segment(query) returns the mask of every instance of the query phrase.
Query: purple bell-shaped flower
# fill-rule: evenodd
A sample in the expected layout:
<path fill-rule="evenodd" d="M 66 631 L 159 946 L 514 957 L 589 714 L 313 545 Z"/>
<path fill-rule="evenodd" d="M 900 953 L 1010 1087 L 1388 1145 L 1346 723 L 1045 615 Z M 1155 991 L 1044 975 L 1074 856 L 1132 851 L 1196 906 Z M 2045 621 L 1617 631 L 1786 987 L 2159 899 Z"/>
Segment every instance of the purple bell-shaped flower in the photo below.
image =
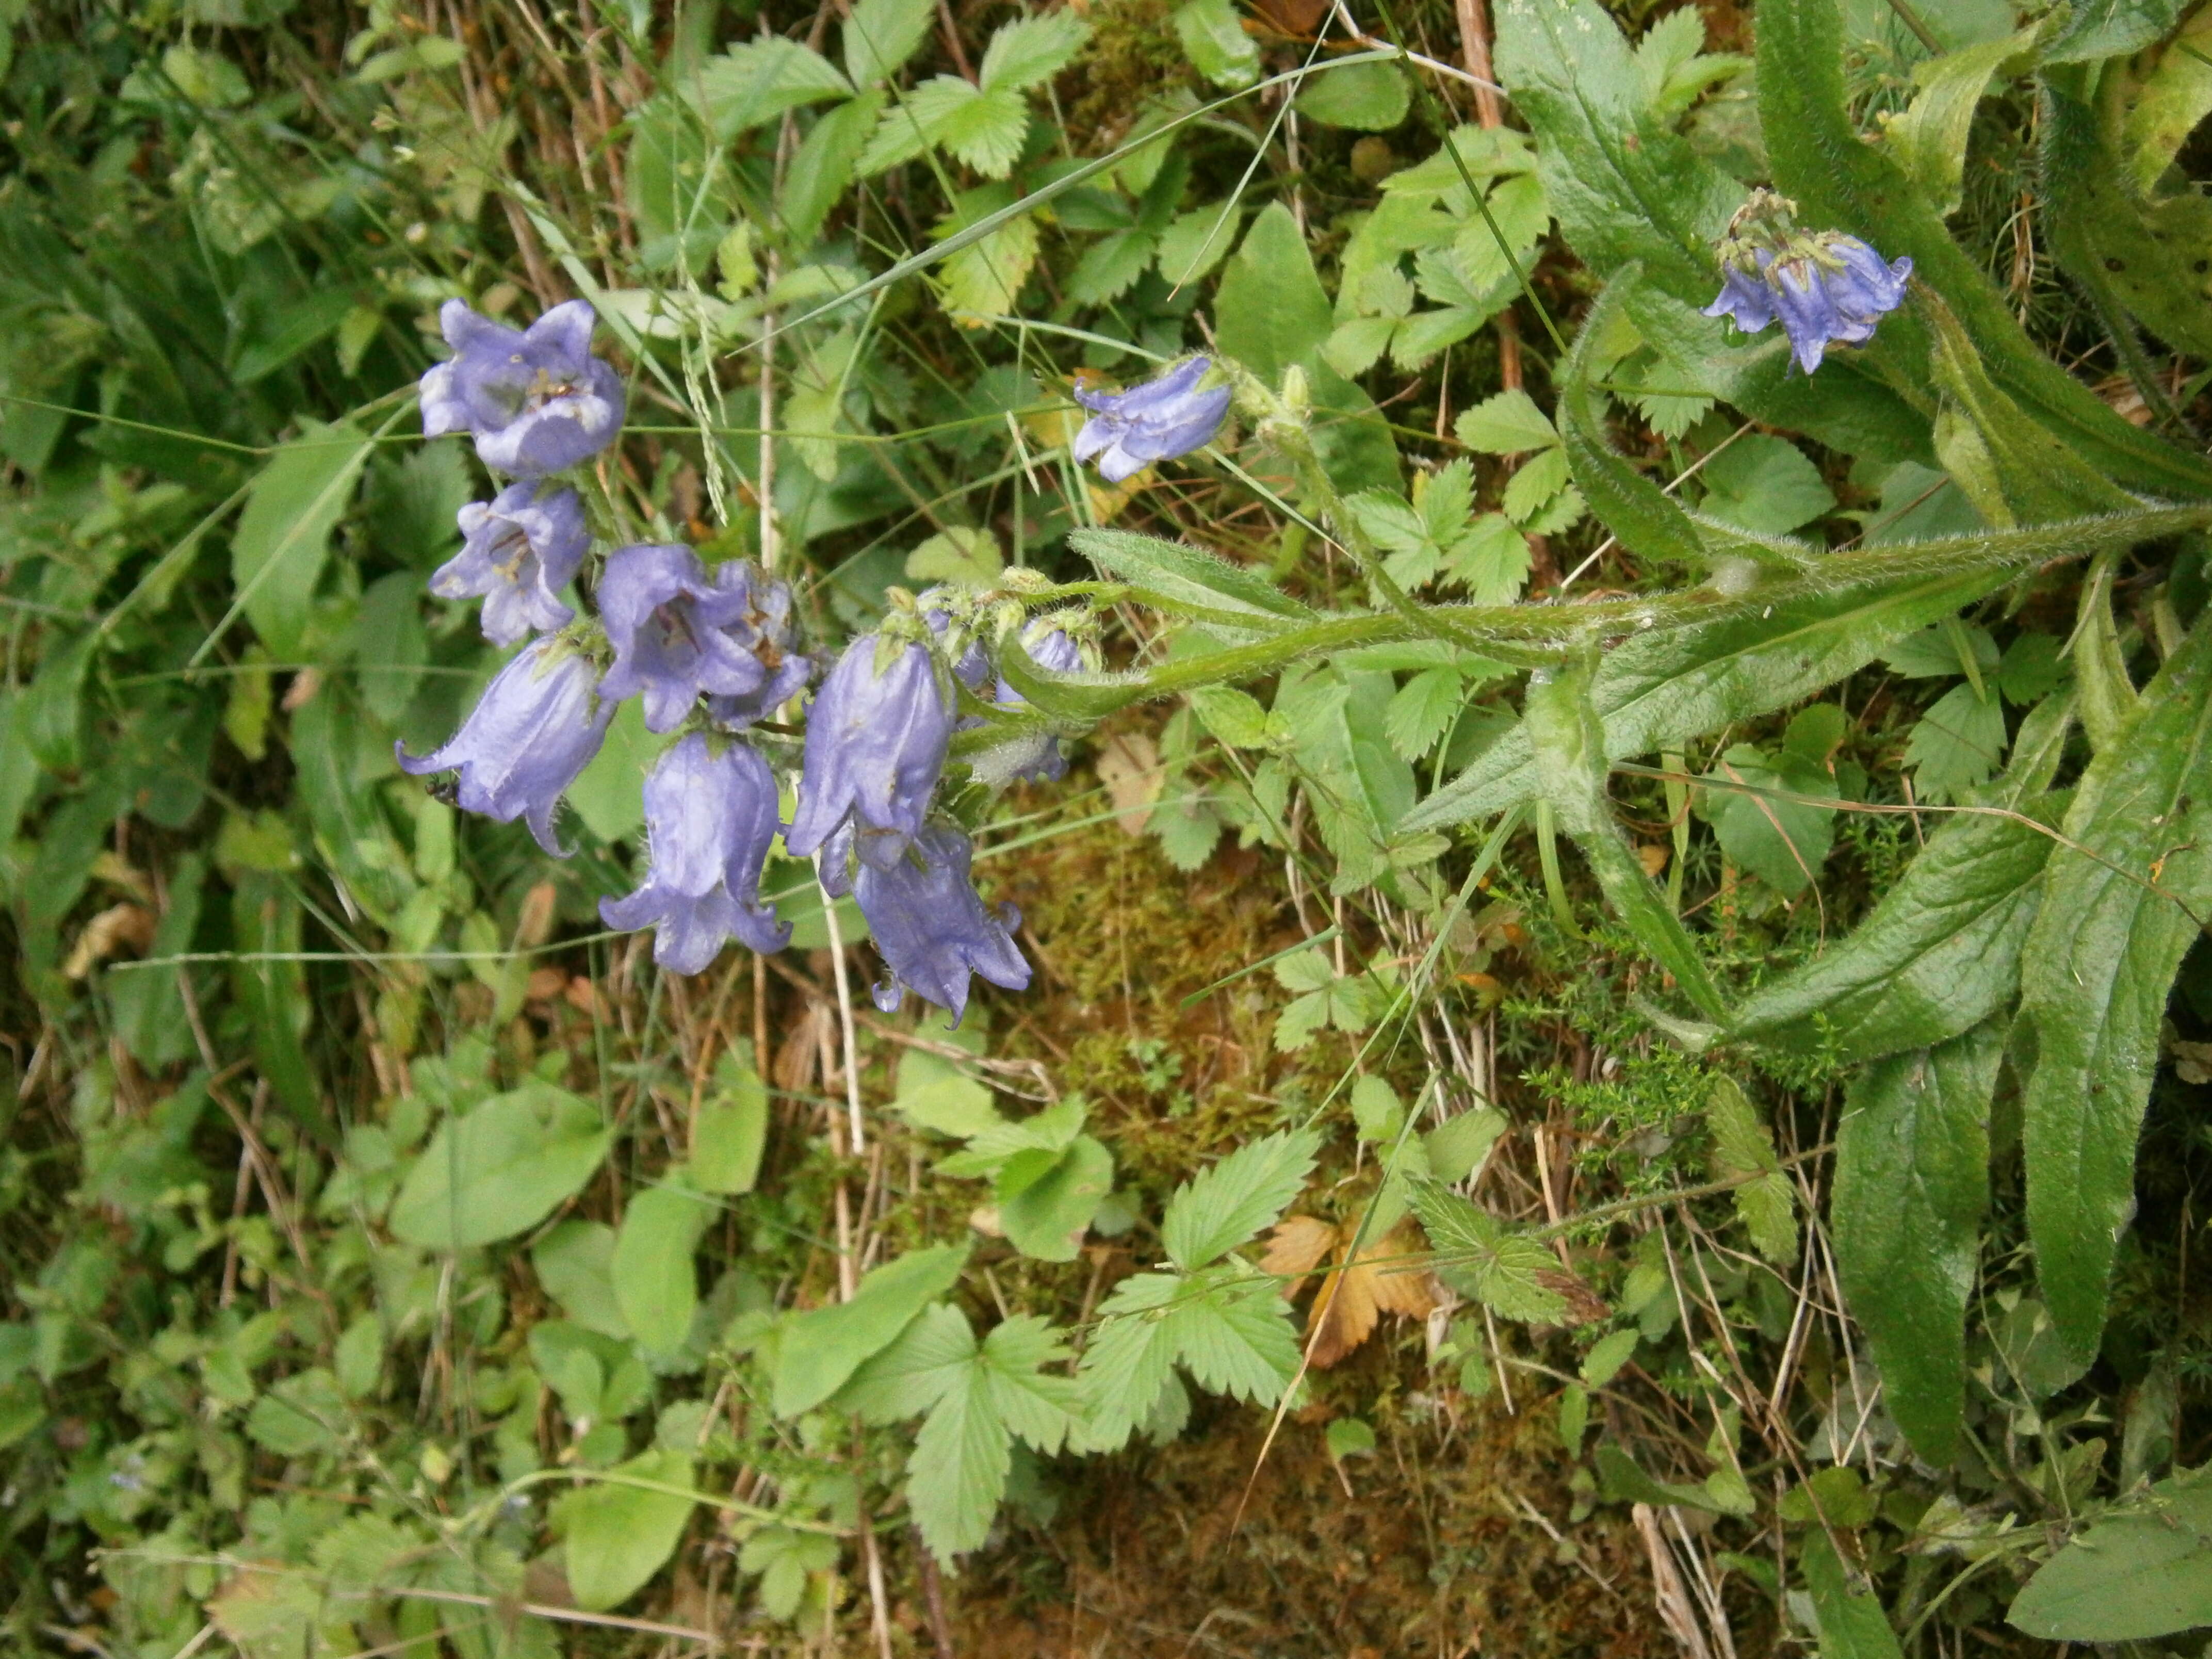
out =
<path fill-rule="evenodd" d="M 946 757 L 952 726 L 951 703 L 930 649 L 919 643 L 899 644 L 872 632 L 854 640 L 826 678 L 809 711 L 797 809 L 785 842 L 793 856 L 811 857 L 849 817 L 856 823 L 862 860 L 880 868 L 894 862 L 920 831 Z"/>
<path fill-rule="evenodd" d="M 488 502 L 471 502 L 460 508 L 456 520 L 465 538 L 461 551 L 432 574 L 431 592 L 447 600 L 483 596 L 480 628 L 485 638 L 500 646 L 514 645 L 532 632 L 553 632 L 572 622 L 574 612 L 557 597 L 580 568 L 589 542 L 580 498 L 568 488 L 547 492 L 536 482 L 510 484 Z"/>
<path fill-rule="evenodd" d="M 966 834 L 940 821 L 922 829 L 900 857 L 881 868 L 862 859 L 852 876 L 852 890 L 886 967 L 886 977 L 872 993 L 878 1009 L 895 1013 L 908 988 L 951 1012 L 957 1025 L 964 1012 L 972 974 L 1012 991 L 1027 988 L 1032 970 L 1012 937 L 1020 916 L 1011 904 L 993 909 L 984 904 L 969 879 L 973 846 Z"/>
<path fill-rule="evenodd" d="M 537 477 L 575 465 L 605 447 L 619 431 L 627 402 L 620 378 L 610 365 L 590 354 L 596 313 L 580 299 L 557 305 L 522 331 L 483 318 L 459 300 L 452 300 L 441 309 L 441 328 L 455 356 L 428 369 L 419 383 L 424 435 L 465 430 L 474 433 L 478 455 L 493 470 L 521 477 Z"/>
<path fill-rule="evenodd" d="M 1869 244 L 1841 232 L 1805 233 L 1794 228 L 1794 204 L 1771 191 L 1755 190 L 1737 212 L 1717 250 L 1723 273 L 1723 289 L 1704 314 L 1728 318 L 1744 333 L 1757 333 L 1778 318 L 1790 343 L 1794 362 L 1808 375 L 1817 369 L 1830 343 L 1860 344 L 1871 337 L 1881 318 L 1903 303 L 1913 261 L 1907 256 L 1888 263 Z"/>
<path fill-rule="evenodd" d="M 457 800 L 463 808 L 506 823 L 524 817 L 540 847 L 556 856 L 567 856 L 554 834 L 554 817 L 562 794 L 598 752 L 615 706 L 597 694 L 598 676 L 590 660 L 549 637 L 535 641 L 501 669 L 454 737 L 431 755 L 416 759 L 395 744 L 400 769 L 415 775 L 458 769 Z"/>
<path fill-rule="evenodd" d="M 1093 413 L 1075 438 L 1072 453 L 1079 462 L 1097 458 L 1100 473 L 1116 484 L 1152 463 L 1187 454 L 1204 447 L 1218 432 L 1230 406 L 1232 393 L 1227 385 L 1201 390 L 1200 384 L 1212 368 L 1209 358 L 1198 356 L 1152 380 L 1120 393 L 1100 393 L 1078 388 L 1074 400 Z"/>
<path fill-rule="evenodd" d="M 811 667 L 805 658 L 786 654 L 763 629 L 754 596 L 758 586 L 781 589 L 741 561 L 720 565 L 710 577 L 691 549 L 668 544 L 623 547 L 610 556 L 597 595 L 615 660 L 602 686 L 602 694 L 617 701 L 642 692 L 647 729 L 665 732 L 679 725 L 702 692 L 711 696 L 715 714 L 731 726 L 750 723 L 804 686 Z M 777 630 L 787 641 L 788 592 L 767 596 L 775 606 Z"/>
<path fill-rule="evenodd" d="M 778 788 L 765 760 L 741 740 L 717 746 L 702 732 L 680 738 L 660 760 L 643 784 L 649 863 L 644 884 L 626 898 L 601 900 L 599 915 L 609 927 L 627 930 L 655 927 L 654 959 L 661 967 L 680 974 L 696 974 L 709 965 L 730 937 L 763 954 L 782 949 L 792 930 L 757 898 L 763 863 L 778 827 Z"/>

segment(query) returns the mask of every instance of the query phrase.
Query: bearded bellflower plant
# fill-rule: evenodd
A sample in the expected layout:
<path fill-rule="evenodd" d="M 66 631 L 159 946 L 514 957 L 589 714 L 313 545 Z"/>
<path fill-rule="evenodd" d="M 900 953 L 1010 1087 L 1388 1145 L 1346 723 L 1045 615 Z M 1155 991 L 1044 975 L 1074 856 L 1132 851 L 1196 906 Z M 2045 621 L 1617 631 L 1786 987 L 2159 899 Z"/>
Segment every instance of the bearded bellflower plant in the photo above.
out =
<path fill-rule="evenodd" d="M 483 599 L 482 631 L 501 646 L 538 634 L 501 671 L 454 738 L 428 756 L 400 759 L 412 775 L 455 770 L 460 805 L 505 820 L 525 817 L 543 847 L 560 854 L 553 823 L 562 794 L 597 752 L 617 705 L 636 696 L 648 730 L 678 734 L 643 783 L 647 855 L 639 886 L 600 905 L 608 927 L 655 930 L 654 960 L 676 974 L 702 972 L 732 938 L 763 953 L 783 948 L 791 932 L 758 897 L 763 869 L 781 826 L 776 770 L 751 730 L 802 696 L 817 660 L 797 647 L 790 588 L 743 559 L 708 567 L 690 546 L 659 543 L 623 544 L 595 561 L 583 499 L 554 474 L 578 467 L 616 436 L 623 405 L 614 370 L 590 355 L 591 310 L 571 301 L 520 331 L 489 321 L 455 301 L 441 318 L 456 355 L 421 381 L 425 431 L 472 433 L 481 459 L 520 479 L 459 514 L 465 546 L 431 580 L 440 597 Z M 896 593 L 889 619 L 846 647 L 807 711 L 788 853 L 818 859 L 822 884 L 834 896 L 853 895 L 869 921 L 886 969 L 877 1000 L 894 1009 L 910 988 L 960 1017 L 974 975 L 1010 989 L 1027 985 L 1030 969 L 1012 939 L 1018 916 L 988 907 L 969 880 L 973 847 L 965 831 L 934 809 L 954 731 L 983 717 L 957 717 L 956 684 L 985 705 L 1023 702 L 995 670 L 993 642 L 1026 625 L 1023 648 L 1039 667 L 1066 673 L 1087 665 L 1069 613 L 1035 617 L 1012 592 L 982 598 L 943 588 L 918 598 Z M 1194 390 L 1203 361 L 1115 404 L 1117 456 L 1182 453 L 1218 428 L 1229 392 Z M 1066 765 L 1051 732 L 1028 732 L 978 757 L 974 774 L 987 782 L 1060 775 Z M 580 617 L 561 593 L 584 577 L 597 612 Z M 773 754 L 793 734 L 776 726 L 764 738 Z"/>
<path fill-rule="evenodd" d="M 1717 251 L 1723 269 L 1723 288 L 1705 314 L 1729 317 L 1743 333 L 1757 333 L 1779 318 L 1798 367 L 1809 374 L 1818 368 L 1829 343 L 1860 344 L 1871 337 L 1881 316 L 1902 305 L 1913 263 L 1908 256 L 1888 263 L 1865 241 L 1839 232 L 1806 233 L 1795 228 L 1795 204 L 1766 189 L 1756 190 L 1734 217 Z"/>
<path fill-rule="evenodd" d="M 662 732 L 676 730 L 702 693 L 726 701 L 731 711 L 745 710 L 755 719 L 805 684 L 806 660 L 777 653 L 773 665 L 763 656 L 766 637 L 755 619 L 751 594 L 761 583 L 757 572 L 741 560 L 724 563 L 710 576 L 692 549 L 675 544 L 640 544 L 622 548 L 610 556 L 598 591 L 602 621 L 615 656 L 602 693 L 617 700 L 641 693 L 647 730 Z M 761 698 L 772 683 L 786 690 L 771 702 Z M 778 607 L 787 612 L 787 591 Z"/>
<path fill-rule="evenodd" d="M 554 816 L 562 795 L 599 750 L 615 706 L 598 695 L 599 673 L 588 657 L 568 643 L 548 635 L 531 643 L 500 671 L 453 738 L 428 756 L 414 758 L 401 745 L 397 753 L 400 768 L 413 775 L 458 770 L 457 801 L 464 808 L 506 823 L 523 817 L 541 848 L 565 856 L 554 831 Z"/>
<path fill-rule="evenodd" d="M 1233 394 L 1228 384 L 1208 384 L 1212 362 L 1202 355 L 1188 360 L 1148 382 L 1119 393 L 1103 393 L 1079 388 L 1073 393 L 1077 402 L 1092 413 L 1075 439 L 1072 452 L 1078 461 L 1095 460 L 1103 477 L 1117 484 L 1152 463 L 1191 453 L 1212 441 L 1225 419 Z"/>
<path fill-rule="evenodd" d="M 696 731 L 678 741 L 660 759 L 643 785 L 650 868 L 643 885 L 626 898 L 602 900 L 599 912 L 607 927 L 625 930 L 655 927 L 655 963 L 689 975 L 704 970 L 731 937 L 764 954 L 782 949 L 792 930 L 757 899 L 763 865 L 779 825 L 775 779 L 763 757 L 742 741 L 720 741 Z"/>
<path fill-rule="evenodd" d="M 461 551 L 432 574 L 430 591 L 447 599 L 483 597 L 481 627 L 485 639 L 501 646 L 515 644 L 534 632 L 553 632 L 574 620 L 575 612 L 558 597 L 580 568 L 590 543 L 580 501 L 573 488 L 546 489 L 532 480 L 512 483 L 488 502 L 471 502 L 459 509 L 457 521 L 465 538 Z"/>
<path fill-rule="evenodd" d="M 920 832 L 947 757 L 954 713 L 938 660 L 928 645 L 889 629 L 857 637 L 830 672 L 809 712 L 797 811 L 785 841 L 793 856 L 811 857 L 849 817 L 854 822 L 856 851 L 865 864 L 888 868 Z"/>
<path fill-rule="evenodd" d="M 618 374 L 589 350 L 597 314 L 587 302 L 574 300 L 555 307 L 523 331 L 496 323 L 454 299 L 442 307 L 440 324 L 454 357 L 428 370 L 419 383 L 424 433 L 427 437 L 465 430 L 473 434 L 478 455 L 489 468 L 516 477 L 537 478 L 579 465 L 612 441 L 623 422 L 626 397 Z"/>

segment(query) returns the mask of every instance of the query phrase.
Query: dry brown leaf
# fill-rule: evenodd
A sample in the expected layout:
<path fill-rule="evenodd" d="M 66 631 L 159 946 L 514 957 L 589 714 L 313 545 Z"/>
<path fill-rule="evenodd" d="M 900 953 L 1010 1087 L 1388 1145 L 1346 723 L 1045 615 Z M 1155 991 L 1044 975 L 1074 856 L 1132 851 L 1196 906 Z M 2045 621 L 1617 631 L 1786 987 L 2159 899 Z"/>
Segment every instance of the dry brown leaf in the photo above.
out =
<path fill-rule="evenodd" d="M 1124 832 L 1134 837 L 1143 834 L 1164 785 L 1156 744 L 1146 733 L 1116 733 L 1102 745 L 1093 765 L 1117 812 L 1117 822 Z"/>
<path fill-rule="evenodd" d="M 1309 1216 L 1288 1216 L 1275 1226 L 1261 1263 L 1262 1272 L 1282 1277 L 1281 1291 L 1285 1298 L 1293 1296 L 1304 1280 L 1336 1243 L 1337 1231 L 1333 1224 Z"/>
<path fill-rule="evenodd" d="M 99 913 L 84 927 L 64 968 L 65 976 L 72 980 L 83 980 L 94 966 L 126 947 L 142 951 L 151 943 L 156 922 L 152 912 L 135 903 L 118 903 Z"/>
<path fill-rule="evenodd" d="M 1575 1273 L 1562 1268 L 1537 1271 L 1532 1275 L 1537 1282 L 1563 1297 L 1568 1305 L 1561 1322 L 1567 1324 L 1589 1323 L 1609 1318 L 1613 1310 Z"/>
<path fill-rule="evenodd" d="M 1363 1249 L 1352 1264 L 1329 1273 L 1316 1299 L 1307 1319 L 1314 1366 L 1328 1369 L 1355 1350 L 1371 1334 L 1382 1311 L 1413 1316 L 1425 1316 L 1437 1303 L 1434 1289 L 1427 1273 L 1410 1268 L 1407 1259 L 1413 1250 L 1409 1236 L 1395 1231 L 1389 1237 Z"/>

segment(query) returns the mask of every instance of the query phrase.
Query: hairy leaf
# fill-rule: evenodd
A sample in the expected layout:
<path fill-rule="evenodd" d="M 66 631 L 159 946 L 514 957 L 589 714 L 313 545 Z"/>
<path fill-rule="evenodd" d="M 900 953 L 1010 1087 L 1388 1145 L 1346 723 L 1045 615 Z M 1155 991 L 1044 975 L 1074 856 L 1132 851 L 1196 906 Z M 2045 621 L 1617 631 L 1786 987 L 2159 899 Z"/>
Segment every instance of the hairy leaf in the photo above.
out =
<path fill-rule="evenodd" d="M 1832 1223 L 1838 1270 L 1853 1315 L 1865 1331 L 1884 1382 L 1888 1409 L 1923 1459 L 1945 1468 L 1956 1454 L 1966 1398 L 1966 1322 L 1988 1197 L 1989 1113 L 2003 1042 L 2002 1024 L 1991 1019 L 1944 1043 L 1881 1059 L 1852 1080 L 1838 1128 Z"/>
<path fill-rule="evenodd" d="M 2042 905 L 2024 949 L 2021 1027 L 2033 1050 L 2024 1106 L 2028 1223 L 2041 1285 L 2059 1336 L 2079 1368 L 2094 1359 L 2105 1316 L 2107 1282 L 2133 1199 L 2136 1143 L 2159 1050 L 2159 1032 L 2170 984 L 2212 895 L 2212 808 L 2203 799 L 2212 768 L 2212 628 L 2198 627 L 2144 690 L 2142 711 L 2127 743 L 2100 751 L 2086 771 L 2063 826 L 2069 842 L 2051 854 Z"/>

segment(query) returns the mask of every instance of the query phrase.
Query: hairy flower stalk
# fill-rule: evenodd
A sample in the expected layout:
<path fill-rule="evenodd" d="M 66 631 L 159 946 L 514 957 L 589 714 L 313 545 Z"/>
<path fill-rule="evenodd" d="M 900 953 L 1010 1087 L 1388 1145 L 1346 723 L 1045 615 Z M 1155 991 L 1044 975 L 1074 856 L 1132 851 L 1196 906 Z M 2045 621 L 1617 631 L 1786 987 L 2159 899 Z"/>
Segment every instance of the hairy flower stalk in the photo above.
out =
<path fill-rule="evenodd" d="M 1058 736 L 1042 731 L 1019 737 L 989 754 L 988 767 L 979 759 L 977 772 L 988 782 L 1000 780 L 1056 781 L 1066 775 L 1066 763 Z M 1048 615 L 1031 623 L 1022 637 L 1022 647 L 1037 665 L 1058 675 L 1076 672 L 1087 665 L 1081 648 L 1058 622 Z M 994 701 L 1000 708 L 1026 708 L 1026 702 L 1003 677 L 996 679 Z"/>
<path fill-rule="evenodd" d="M 519 477 L 535 478 L 573 467 L 604 448 L 619 431 L 625 408 L 625 392 L 615 370 L 589 350 L 597 314 L 580 299 L 554 307 L 524 331 L 487 319 L 455 299 L 441 311 L 441 331 L 456 355 L 424 373 L 419 386 L 424 434 L 430 437 L 465 430 L 473 433 L 479 456 L 489 468 Z"/>
<path fill-rule="evenodd" d="M 1866 242 L 1839 232 L 1805 233 L 1794 228 L 1795 204 L 1769 191 L 1759 190 L 1737 213 L 1717 250 L 1723 270 L 1723 289 L 1704 314 L 1728 318 L 1744 333 L 1758 333 L 1778 318 L 1790 343 L 1795 362 L 1808 375 L 1819 368 L 1829 343 L 1860 344 L 1871 337 L 1881 316 L 1902 305 L 1913 262 L 1906 256 L 1888 264 Z"/>
<path fill-rule="evenodd" d="M 554 834 L 554 817 L 562 795 L 599 750 L 614 710 L 613 702 L 598 695 L 599 675 L 591 660 L 562 641 L 544 636 L 524 649 L 495 677 L 458 732 L 442 748 L 418 759 L 395 744 L 399 766 L 411 775 L 458 770 L 457 801 L 465 809 L 507 823 L 523 817 L 542 848 L 556 856 L 567 856 Z"/>
<path fill-rule="evenodd" d="M 849 817 L 857 830 L 861 861 L 879 869 L 894 863 L 920 831 L 946 758 L 954 720 L 951 698 L 930 647 L 884 633 L 868 633 L 854 640 L 830 671 L 809 710 L 798 806 L 785 842 L 793 856 L 811 857 Z"/>
<path fill-rule="evenodd" d="M 449 600 L 483 596 L 481 627 L 484 638 L 500 646 L 514 645 L 533 632 L 550 633 L 574 621 L 574 611 L 558 598 L 580 567 L 589 543 L 580 500 L 572 489 L 547 489 L 534 481 L 510 484 L 488 502 L 471 502 L 460 508 L 456 520 L 465 538 L 461 551 L 434 572 L 428 585 L 433 594 Z"/>
<path fill-rule="evenodd" d="M 646 726 L 655 732 L 675 730 L 704 693 L 718 718 L 732 727 L 750 724 L 803 688 L 811 671 L 807 658 L 787 652 L 789 591 L 740 560 L 720 565 L 710 576 L 690 548 L 670 544 L 637 544 L 611 554 L 599 591 L 602 618 L 615 658 L 601 694 L 617 701 L 642 693 Z"/>
<path fill-rule="evenodd" d="M 1152 380 L 1120 393 L 1103 393 L 1076 389 L 1074 400 L 1093 413 L 1073 441 L 1073 453 L 1078 462 L 1096 459 L 1100 471 L 1109 482 L 1118 483 L 1154 462 L 1185 455 L 1203 447 L 1218 431 L 1231 404 L 1232 390 L 1225 382 L 1212 384 L 1212 361 L 1202 356 L 1188 360 Z"/>
<path fill-rule="evenodd" d="M 743 741 L 721 742 L 696 732 L 678 740 L 659 761 L 643 785 L 649 864 L 645 883 L 626 898 L 601 900 L 600 915 L 608 927 L 625 930 L 654 927 L 654 962 L 684 975 L 698 973 L 710 964 L 729 938 L 765 954 L 782 949 L 792 929 L 757 899 L 763 866 L 779 824 L 776 782 L 765 761 Z"/>

